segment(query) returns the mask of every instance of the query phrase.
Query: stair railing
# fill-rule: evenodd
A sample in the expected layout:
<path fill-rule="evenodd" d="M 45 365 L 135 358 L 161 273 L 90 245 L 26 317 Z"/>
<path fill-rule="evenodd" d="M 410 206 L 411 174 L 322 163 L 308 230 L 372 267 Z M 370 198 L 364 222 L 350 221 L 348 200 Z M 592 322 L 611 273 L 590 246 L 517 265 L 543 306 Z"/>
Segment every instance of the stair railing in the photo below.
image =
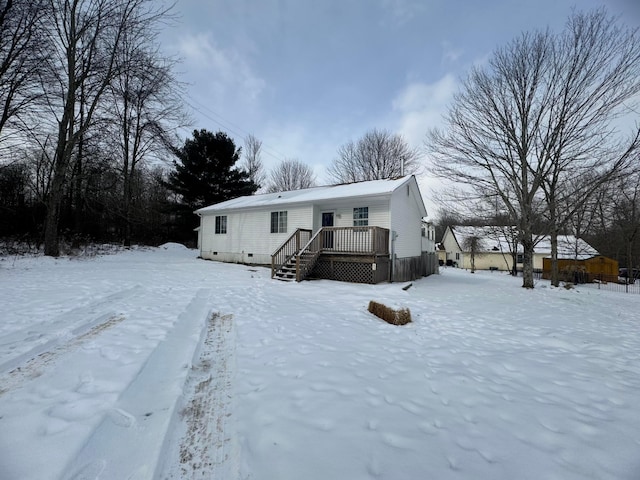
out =
<path fill-rule="evenodd" d="M 300 250 L 296 255 L 296 281 L 299 282 L 305 279 L 306 277 L 315 265 L 322 251 L 322 238 L 323 228 L 320 228 L 316 233 Z"/>
<path fill-rule="evenodd" d="M 294 257 L 300 250 L 302 245 L 306 244 L 311 236 L 312 230 L 299 228 L 272 254 L 271 271 L 271 278 L 275 277 L 275 273 Z"/>

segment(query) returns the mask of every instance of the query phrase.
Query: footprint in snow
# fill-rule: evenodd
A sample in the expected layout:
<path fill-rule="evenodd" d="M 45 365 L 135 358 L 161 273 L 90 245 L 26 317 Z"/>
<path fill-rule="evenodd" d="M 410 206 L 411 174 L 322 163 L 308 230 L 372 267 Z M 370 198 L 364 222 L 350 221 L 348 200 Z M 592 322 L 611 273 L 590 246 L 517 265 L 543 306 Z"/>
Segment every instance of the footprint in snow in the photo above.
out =
<path fill-rule="evenodd" d="M 109 418 L 114 424 L 122 427 L 129 428 L 134 425 L 136 421 L 134 416 L 125 411 L 121 409 L 116 408 L 109 411 Z"/>

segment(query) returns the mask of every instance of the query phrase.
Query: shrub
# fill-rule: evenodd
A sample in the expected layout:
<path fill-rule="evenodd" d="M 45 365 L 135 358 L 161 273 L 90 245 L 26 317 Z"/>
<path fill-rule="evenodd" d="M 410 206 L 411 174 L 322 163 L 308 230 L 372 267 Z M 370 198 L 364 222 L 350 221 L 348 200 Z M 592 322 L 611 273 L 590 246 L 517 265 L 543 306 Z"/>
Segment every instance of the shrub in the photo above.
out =
<path fill-rule="evenodd" d="M 368 311 L 390 324 L 395 325 L 404 325 L 411 322 L 411 315 L 408 308 L 397 310 L 392 309 L 380 303 L 373 301 L 369 301 Z"/>

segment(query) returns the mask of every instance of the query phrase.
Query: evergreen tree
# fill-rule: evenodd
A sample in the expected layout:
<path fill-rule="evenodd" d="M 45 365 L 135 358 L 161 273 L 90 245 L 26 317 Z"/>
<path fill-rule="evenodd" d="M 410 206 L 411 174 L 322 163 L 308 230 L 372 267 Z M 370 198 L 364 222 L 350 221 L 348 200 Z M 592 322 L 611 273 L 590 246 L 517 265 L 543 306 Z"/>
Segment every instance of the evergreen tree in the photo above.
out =
<path fill-rule="evenodd" d="M 234 141 L 223 132 L 212 133 L 204 129 L 193 131 L 193 139 L 187 139 L 184 146 L 175 152 L 179 160 L 174 162 L 175 170 L 170 174 L 168 184 L 169 188 L 181 197 L 183 204 L 193 210 L 241 196 L 253 194 L 259 187 L 251 181 L 248 174 L 242 170 L 234 167 L 236 163 L 240 158 L 241 148 L 236 148 Z"/>

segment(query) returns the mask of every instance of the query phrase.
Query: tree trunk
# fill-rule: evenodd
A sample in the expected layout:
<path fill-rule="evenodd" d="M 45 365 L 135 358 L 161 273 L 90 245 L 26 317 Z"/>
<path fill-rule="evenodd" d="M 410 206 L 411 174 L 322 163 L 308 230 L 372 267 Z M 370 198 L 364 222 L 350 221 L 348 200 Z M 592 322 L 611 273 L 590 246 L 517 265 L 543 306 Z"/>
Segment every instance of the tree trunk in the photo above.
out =
<path fill-rule="evenodd" d="M 533 262 L 534 244 L 531 231 L 530 230 L 522 232 L 523 258 L 523 288 L 534 288 L 533 269 Z"/>
<path fill-rule="evenodd" d="M 556 228 L 552 227 L 550 238 L 551 246 L 551 284 L 556 287 L 560 286 L 559 285 L 559 279 L 558 256 L 558 233 Z"/>
<path fill-rule="evenodd" d="M 61 203 L 66 180 L 66 175 L 68 166 L 71 156 L 66 140 L 68 131 L 66 127 L 69 118 L 65 116 L 59 124 L 58 141 L 54 159 L 53 176 L 47 201 L 47 210 L 45 222 L 44 243 L 44 255 L 56 257 L 60 256 L 59 241 L 59 224 Z"/>
<path fill-rule="evenodd" d="M 59 176 L 55 175 L 52 183 L 47 202 L 47 211 L 45 220 L 44 243 L 44 254 L 47 256 L 58 257 L 60 254 L 58 232 L 59 221 L 62 191 L 61 181 Z"/>

